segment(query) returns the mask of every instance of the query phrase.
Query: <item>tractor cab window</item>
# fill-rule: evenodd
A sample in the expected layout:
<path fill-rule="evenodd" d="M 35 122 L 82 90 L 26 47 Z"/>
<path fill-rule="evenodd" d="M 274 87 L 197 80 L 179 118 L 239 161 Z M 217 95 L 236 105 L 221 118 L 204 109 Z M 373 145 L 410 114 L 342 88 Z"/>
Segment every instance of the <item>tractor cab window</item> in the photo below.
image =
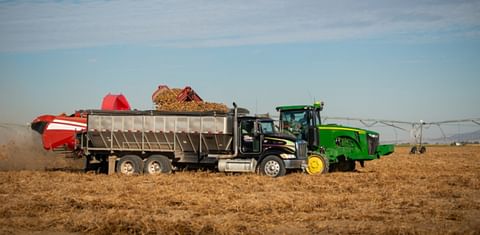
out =
<path fill-rule="evenodd" d="M 296 136 L 298 137 L 296 138 L 306 139 L 306 133 L 311 122 L 310 118 L 309 117 L 309 110 L 297 110 L 293 111 L 286 111 L 281 113 L 281 122 L 282 130 L 285 132 L 290 133 Z"/>

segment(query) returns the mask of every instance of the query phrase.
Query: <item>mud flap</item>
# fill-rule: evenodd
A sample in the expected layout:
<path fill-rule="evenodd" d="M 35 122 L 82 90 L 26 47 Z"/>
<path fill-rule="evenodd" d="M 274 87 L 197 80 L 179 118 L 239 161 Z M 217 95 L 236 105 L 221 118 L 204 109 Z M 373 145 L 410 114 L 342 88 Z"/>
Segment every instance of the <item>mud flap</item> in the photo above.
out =
<path fill-rule="evenodd" d="M 108 175 L 116 174 L 115 173 L 116 165 L 116 161 L 117 157 L 115 156 L 109 156 L 108 159 Z"/>

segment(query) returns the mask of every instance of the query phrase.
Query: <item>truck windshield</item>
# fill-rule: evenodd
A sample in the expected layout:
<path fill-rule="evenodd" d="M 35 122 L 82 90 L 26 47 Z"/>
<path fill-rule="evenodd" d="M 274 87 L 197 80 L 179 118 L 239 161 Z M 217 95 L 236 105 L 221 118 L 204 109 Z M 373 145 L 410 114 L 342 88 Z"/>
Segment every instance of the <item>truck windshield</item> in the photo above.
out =
<path fill-rule="evenodd" d="M 274 122 L 272 121 L 262 121 L 260 122 L 261 132 L 264 134 L 268 134 L 275 133 L 274 124 Z"/>

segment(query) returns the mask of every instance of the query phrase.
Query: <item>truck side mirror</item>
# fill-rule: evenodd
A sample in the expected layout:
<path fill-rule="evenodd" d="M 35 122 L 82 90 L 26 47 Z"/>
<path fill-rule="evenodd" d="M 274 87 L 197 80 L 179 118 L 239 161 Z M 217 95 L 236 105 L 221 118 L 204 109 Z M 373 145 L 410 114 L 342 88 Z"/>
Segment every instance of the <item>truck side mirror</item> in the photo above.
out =
<path fill-rule="evenodd" d="M 308 128 L 307 139 L 308 145 L 309 147 L 314 149 L 318 148 L 319 144 L 318 132 L 318 128 L 315 126 L 309 126 Z"/>

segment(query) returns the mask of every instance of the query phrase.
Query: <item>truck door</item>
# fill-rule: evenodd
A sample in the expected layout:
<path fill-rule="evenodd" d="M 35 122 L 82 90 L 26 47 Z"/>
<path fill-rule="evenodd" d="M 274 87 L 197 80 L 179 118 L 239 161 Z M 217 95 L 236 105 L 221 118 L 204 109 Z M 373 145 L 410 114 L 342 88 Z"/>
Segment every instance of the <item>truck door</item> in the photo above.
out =
<path fill-rule="evenodd" d="M 262 136 L 258 130 L 257 124 L 254 120 L 250 120 L 246 119 L 248 120 L 242 120 L 240 123 L 240 152 L 243 154 L 259 154 L 261 151 L 261 138 Z"/>

